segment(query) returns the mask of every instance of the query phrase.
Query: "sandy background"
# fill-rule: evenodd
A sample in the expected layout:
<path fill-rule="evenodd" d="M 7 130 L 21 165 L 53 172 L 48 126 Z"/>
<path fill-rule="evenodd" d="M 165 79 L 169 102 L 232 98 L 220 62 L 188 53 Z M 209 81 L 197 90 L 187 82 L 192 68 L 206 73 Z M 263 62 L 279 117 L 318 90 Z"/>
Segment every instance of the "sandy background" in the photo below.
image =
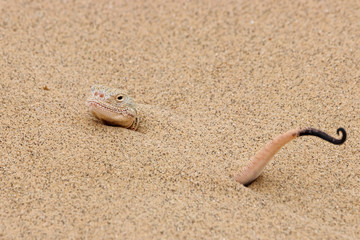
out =
<path fill-rule="evenodd" d="M 360 239 L 360 233 L 360 19 L 360 1 L 294 1 L 285 3 L 278 1 L 198 1 L 191 2 L 131 1 L 1 1 L 0 7 L 0 239 L 79 239 L 275 239 Z M 344 145 L 336 146 L 314 137 L 296 139 L 281 150 L 267 167 L 261 177 L 247 189 L 230 178 L 254 153 L 273 137 L 292 128 L 308 126 L 319 128 L 334 136 L 338 126 L 348 130 L 348 139 Z M 122 88 L 137 101 L 143 119 L 138 132 L 101 124 L 89 115 L 84 103 L 92 85 L 97 83 Z"/>

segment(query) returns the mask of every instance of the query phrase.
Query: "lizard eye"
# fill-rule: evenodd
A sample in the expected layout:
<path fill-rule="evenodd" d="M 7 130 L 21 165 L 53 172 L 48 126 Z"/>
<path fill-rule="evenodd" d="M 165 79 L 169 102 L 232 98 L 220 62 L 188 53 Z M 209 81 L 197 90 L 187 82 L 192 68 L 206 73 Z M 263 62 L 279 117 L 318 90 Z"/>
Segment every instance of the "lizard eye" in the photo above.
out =
<path fill-rule="evenodd" d="M 125 98 L 121 95 L 119 95 L 115 98 L 119 101 L 121 101 Z"/>

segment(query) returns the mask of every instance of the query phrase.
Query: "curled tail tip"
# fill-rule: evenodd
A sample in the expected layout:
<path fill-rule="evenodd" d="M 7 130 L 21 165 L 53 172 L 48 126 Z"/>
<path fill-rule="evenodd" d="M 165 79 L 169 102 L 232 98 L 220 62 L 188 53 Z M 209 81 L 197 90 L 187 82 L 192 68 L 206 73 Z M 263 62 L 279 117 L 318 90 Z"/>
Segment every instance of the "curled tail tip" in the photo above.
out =
<path fill-rule="evenodd" d="M 334 144 L 339 145 L 343 144 L 346 140 L 347 136 L 346 132 L 344 128 L 341 127 L 337 129 L 338 136 L 341 131 L 342 135 L 341 139 L 337 139 L 320 130 L 312 128 L 307 128 L 299 131 L 299 136 L 305 136 L 307 135 L 316 136 L 322 139 Z"/>
<path fill-rule="evenodd" d="M 344 128 L 343 127 L 339 127 L 337 130 L 337 132 L 338 136 L 341 131 L 343 135 L 347 133 L 346 132 Z"/>
<path fill-rule="evenodd" d="M 347 138 L 347 134 L 344 128 L 341 127 L 337 129 L 337 134 L 338 136 L 340 132 L 342 133 L 342 137 L 338 142 L 337 144 L 339 145 L 344 143 L 345 142 Z"/>

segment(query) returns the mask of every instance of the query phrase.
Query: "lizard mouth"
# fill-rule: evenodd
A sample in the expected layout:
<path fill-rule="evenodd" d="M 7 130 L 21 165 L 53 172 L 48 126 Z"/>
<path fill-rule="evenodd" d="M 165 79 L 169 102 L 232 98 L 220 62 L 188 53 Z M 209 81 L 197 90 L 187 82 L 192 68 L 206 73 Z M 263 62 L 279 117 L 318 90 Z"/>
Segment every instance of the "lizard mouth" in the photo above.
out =
<path fill-rule="evenodd" d="M 127 108 L 117 108 L 113 107 L 110 105 L 103 102 L 101 102 L 94 100 L 87 100 L 87 104 L 90 109 L 96 111 L 101 111 L 110 112 L 127 116 L 131 117 L 135 117 L 134 115 L 130 113 Z"/>

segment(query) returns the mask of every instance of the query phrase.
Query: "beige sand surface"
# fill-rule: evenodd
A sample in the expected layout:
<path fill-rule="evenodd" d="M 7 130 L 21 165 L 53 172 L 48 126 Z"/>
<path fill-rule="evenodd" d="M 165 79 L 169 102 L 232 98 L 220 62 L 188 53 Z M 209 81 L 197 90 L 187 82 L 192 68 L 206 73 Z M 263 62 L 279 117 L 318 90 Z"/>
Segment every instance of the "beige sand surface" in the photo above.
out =
<path fill-rule="evenodd" d="M 0 239 L 284 239 L 360 239 L 360 1 L 182 1 L 24 1 L 1 0 L 0 8 Z M 97 83 L 123 88 L 138 102 L 143 120 L 138 132 L 101 124 L 89 115 L 84 103 L 91 85 Z M 274 158 L 257 181 L 247 188 L 233 181 L 231 177 L 254 153 L 273 137 L 292 128 L 309 126 L 319 128 L 334 136 L 338 126 L 348 130 L 348 139 L 344 145 L 336 146 L 314 137 L 299 138 L 285 146 Z"/>

